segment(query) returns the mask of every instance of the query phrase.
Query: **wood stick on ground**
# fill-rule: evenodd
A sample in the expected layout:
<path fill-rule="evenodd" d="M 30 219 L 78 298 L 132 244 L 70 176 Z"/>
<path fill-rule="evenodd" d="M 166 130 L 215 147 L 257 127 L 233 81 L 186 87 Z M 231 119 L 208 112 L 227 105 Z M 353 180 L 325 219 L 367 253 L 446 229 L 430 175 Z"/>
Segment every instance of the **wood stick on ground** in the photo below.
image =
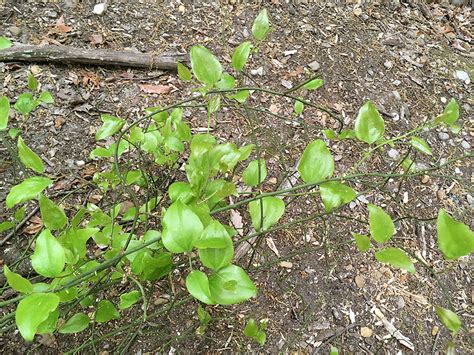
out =
<path fill-rule="evenodd" d="M 14 62 L 18 61 L 27 62 L 45 62 L 65 64 L 73 64 L 77 63 L 82 64 L 106 66 L 119 66 L 134 67 L 167 70 L 176 70 L 177 62 L 186 62 L 187 58 L 185 54 L 181 53 L 165 53 L 157 54 L 143 53 L 132 51 L 117 51 L 105 49 L 87 49 L 68 46 L 46 45 L 42 46 L 14 44 L 16 45 L 0 51 L 0 61 L 5 62 Z"/>

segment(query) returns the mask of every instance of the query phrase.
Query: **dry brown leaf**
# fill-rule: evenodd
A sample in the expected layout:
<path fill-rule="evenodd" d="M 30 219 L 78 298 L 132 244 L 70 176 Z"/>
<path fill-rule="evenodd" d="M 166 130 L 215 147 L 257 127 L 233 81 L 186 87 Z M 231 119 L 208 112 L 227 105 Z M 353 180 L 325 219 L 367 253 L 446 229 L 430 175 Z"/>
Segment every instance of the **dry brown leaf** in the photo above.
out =
<path fill-rule="evenodd" d="M 101 44 L 104 42 L 102 34 L 94 34 L 90 36 L 89 39 L 92 45 L 96 45 Z"/>
<path fill-rule="evenodd" d="M 43 223 L 40 217 L 36 216 L 34 216 L 28 221 L 30 222 L 28 226 L 23 229 L 23 233 L 25 233 L 31 235 L 35 234 L 41 230 L 43 226 Z"/>
<path fill-rule="evenodd" d="M 63 34 L 72 31 L 72 27 L 71 26 L 67 26 L 64 21 L 64 16 L 62 15 L 57 21 L 55 25 L 53 25 L 51 30 L 50 33 L 55 34 Z"/>
<path fill-rule="evenodd" d="M 272 238 L 271 237 L 267 237 L 266 240 L 266 242 L 269 248 L 275 253 L 277 257 L 280 257 L 280 254 Z"/>
<path fill-rule="evenodd" d="M 143 92 L 153 94 L 166 94 L 170 92 L 173 88 L 173 86 L 169 85 L 162 85 L 144 84 L 140 84 L 139 86 Z"/>

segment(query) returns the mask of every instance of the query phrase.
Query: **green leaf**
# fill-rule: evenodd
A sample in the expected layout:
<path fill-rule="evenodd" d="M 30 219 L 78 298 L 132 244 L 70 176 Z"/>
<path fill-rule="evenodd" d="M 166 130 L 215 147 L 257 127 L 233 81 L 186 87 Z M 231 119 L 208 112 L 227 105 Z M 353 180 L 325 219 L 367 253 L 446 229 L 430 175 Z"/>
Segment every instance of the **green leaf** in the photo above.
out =
<path fill-rule="evenodd" d="M 221 79 L 217 82 L 216 87 L 222 90 L 226 90 L 234 88 L 235 84 L 235 80 L 234 77 L 227 73 L 223 73 Z"/>
<path fill-rule="evenodd" d="M 8 135 L 13 139 L 15 139 L 17 136 L 21 131 L 18 129 L 14 128 L 10 128 L 8 131 Z"/>
<path fill-rule="evenodd" d="M 10 109 L 10 103 L 7 97 L 3 95 L 0 99 L 0 131 L 1 131 L 5 130 L 8 124 L 9 115 Z"/>
<path fill-rule="evenodd" d="M 199 238 L 195 242 L 195 247 L 203 249 L 210 248 L 225 248 L 227 245 L 226 240 L 230 238 L 228 233 L 226 229 L 220 222 L 216 220 L 212 220 L 202 232 Z"/>
<path fill-rule="evenodd" d="M 324 80 L 322 79 L 313 79 L 304 85 L 303 88 L 307 89 L 308 90 L 315 90 L 319 88 L 324 85 Z"/>
<path fill-rule="evenodd" d="M 246 324 L 246 325 L 244 329 L 244 335 L 249 336 L 247 337 L 253 338 L 258 334 L 259 328 L 256 322 L 253 318 L 250 318 Z"/>
<path fill-rule="evenodd" d="M 331 345 L 330 350 L 330 354 L 328 355 L 339 355 L 339 353 L 338 348 Z"/>
<path fill-rule="evenodd" d="M 40 194 L 39 199 L 39 203 L 42 220 L 47 229 L 56 230 L 61 229 L 65 226 L 67 222 L 67 218 L 62 208 L 57 205 L 51 200 L 42 194 Z"/>
<path fill-rule="evenodd" d="M 186 286 L 189 293 L 194 297 L 200 301 L 206 304 L 215 304 L 215 302 L 212 298 L 210 290 L 209 281 L 207 275 L 200 271 L 194 270 L 187 276 L 186 281 Z"/>
<path fill-rule="evenodd" d="M 218 270 L 230 264 L 233 258 L 234 254 L 233 242 L 227 230 L 220 222 L 213 220 L 202 233 L 195 245 L 199 248 L 199 257 L 203 265 L 214 270 Z"/>
<path fill-rule="evenodd" d="M 0 38 L 0 50 L 6 49 L 12 46 L 13 44 L 7 37 L 3 36 L 1 37 Z"/>
<path fill-rule="evenodd" d="M 32 94 L 28 93 L 24 93 L 20 95 L 15 103 L 14 108 L 19 112 L 25 115 L 27 115 L 38 105 L 36 104 Z"/>
<path fill-rule="evenodd" d="M 296 100 L 294 106 L 294 111 L 296 115 L 298 115 L 302 113 L 304 109 L 304 105 L 303 102 Z"/>
<path fill-rule="evenodd" d="M 436 122 L 443 122 L 450 126 L 454 126 L 459 117 L 459 106 L 457 102 L 453 97 L 448 104 L 446 106 L 442 114 L 440 115 L 436 118 Z"/>
<path fill-rule="evenodd" d="M 209 100 L 208 105 L 208 114 L 210 115 L 219 110 L 221 100 L 220 95 L 215 95 Z"/>
<path fill-rule="evenodd" d="M 394 224 L 390 216 L 381 208 L 370 203 L 368 206 L 369 213 L 369 217 L 370 231 L 372 238 L 379 243 L 383 243 L 389 240 L 395 233 L 395 229 Z"/>
<path fill-rule="evenodd" d="M 57 309 L 55 310 L 49 314 L 48 318 L 39 325 L 36 331 L 37 334 L 51 334 L 55 331 L 57 322 L 59 317 L 59 310 Z"/>
<path fill-rule="evenodd" d="M 235 50 L 232 56 L 232 65 L 234 69 L 238 71 L 242 70 L 245 65 L 247 61 L 252 47 L 251 42 L 247 41 L 239 45 Z"/>
<path fill-rule="evenodd" d="M 16 324 L 23 338 L 27 341 L 32 341 L 37 330 L 41 323 L 47 320 L 51 312 L 55 311 L 59 305 L 60 297 L 52 293 L 36 293 L 28 296 L 19 302 L 15 314 L 15 318 Z"/>
<path fill-rule="evenodd" d="M 50 185 L 53 181 L 50 179 L 44 177 L 34 176 L 26 179 L 21 183 L 12 187 L 9 193 L 6 198 L 6 207 L 11 208 L 17 204 L 33 199 L 35 197 Z"/>
<path fill-rule="evenodd" d="M 305 149 L 298 165 L 298 170 L 302 179 L 306 183 L 315 183 L 333 175 L 334 169 L 334 160 L 324 141 L 319 139 L 310 143 Z"/>
<path fill-rule="evenodd" d="M 32 91 L 36 91 L 38 88 L 39 84 L 37 80 L 30 71 L 29 73 L 28 71 L 28 81 L 27 85 L 30 90 Z"/>
<path fill-rule="evenodd" d="M 50 92 L 46 91 L 45 91 L 41 93 L 37 100 L 38 101 L 41 103 L 45 103 L 50 104 L 54 103 L 54 100 Z"/>
<path fill-rule="evenodd" d="M 114 134 L 120 130 L 123 126 L 125 122 L 123 119 L 107 114 L 102 114 L 101 119 L 103 123 L 101 127 L 97 130 L 95 138 L 97 139 L 95 140 L 101 140 L 113 135 Z"/>
<path fill-rule="evenodd" d="M 10 221 L 5 221 L 0 223 L 0 233 L 4 232 L 5 231 L 14 227 L 15 225 L 15 223 Z"/>
<path fill-rule="evenodd" d="M 179 253 L 191 251 L 196 240 L 204 228 L 198 216 L 187 206 L 178 200 L 171 205 L 165 213 L 162 221 L 163 229 L 162 236 L 163 244 L 167 250 L 173 253 Z"/>
<path fill-rule="evenodd" d="M 27 146 L 24 142 L 21 136 L 19 136 L 17 144 L 18 152 L 20 159 L 25 166 L 33 170 L 38 173 L 43 173 L 45 169 L 44 165 L 40 157 Z"/>
<path fill-rule="evenodd" d="M 368 100 L 360 109 L 357 116 L 355 123 L 355 132 L 358 139 L 370 144 L 374 143 L 374 142 L 383 137 L 384 131 L 384 121 L 373 102 Z"/>
<path fill-rule="evenodd" d="M 185 204 L 191 201 L 193 197 L 194 197 L 193 192 L 189 183 L 178 181 L 171 184 L 168 189 L 168 194 L 172 202 L 175 202 L 179 200 L 183 202 Z"/>
<path fill-rule="evenodd" d="M 120 315 L 119 313 L 113 304 L 113 303 L 108 300 L 101 300 L 98 304 L 96 313 L 95 314 L 95 319 L 98 323 L 102 323 L 107 322 L 114 319 L 120 319 Z"/>
<path fill-rule="evenodd" d="M 207 325 L 211 320 L 211 316 L 199 303 L 198 307 L 197 314 L 201 325 Z"/>
<path fill-rule="evenodd" d="M 178 62 L 177 65 L 177 69 L 179 78 L 184 81 L 190 81 L 191 79 L 191 73 L 189 69 L 184 65 L 182 63 Z"/>
<path fill-rule="evenodd" d="M 244 103 L 246 101 L 250 94 L 250 91 L 248 90 L 238 90 L 234 95 L 230 95 L 229 97 L 236 100 L 236 101 L 240 103 Z"/>
<path fill-rule="evenodd" d="M 135 290 L 130 292 L 120 295 L 120 301 L 119 308 L 121 309 L 125 309 L 130 307 L 136 303 L 140 299 L 141 295 L 139 291 Z"/>
<path fill-rule="evenodd" d="M 428 144 L 427 145 L 426 141 L 419 137 L 414 136 L 414 137 L 411 138 L 411 146 L 419 151 L 428 155 L 432 155 L 432 151 Z"/>
<path fill-rule="evenodd" d="M 22 207 L 16 210 L 14 214 L 14 218 L 16 222 L 18 222 L 22 221 L 25 216 L 26 212 L 26 206 L 22 206 Z"/>
<path fill-rule="evenodd" d="M 12 272 L 8 267 L 7 265 L 4 265 L 3 269 L 4 273 L 5 276 L 10 287 L 11 287 L 15 290 L 22 293 L 31 293 L 33 290 L 33 286 L 29 280 L 16 273 Z"/>
<path fill-rule="evenodd" d="M 437 223 L 438 246 L 446 259 L 456 259 L 462 256 L 468 255 L 474 251 L 474 234 L 467 225 L 457 221 L 450 216 L 444 209 L 440 209 L 438 214 Z"/>
<path fill-rule="evenodd" d="M 238 196 L 236 187 L 233 182 L 229 182 L 223 179 L 217 179 L 210 182 L 206 187 L 205 193 L 206 195 L 207 204 L 211 210 L 214 206 L 225 198 L 232 195 Z"/>
<path fill-rule="evenodd" d="M 356 138 L 356 134 L 354 130 L 350 129 L 345 129 L 341 131 L 339 135 L 339 139 L 351 139 Z"/>
<path fill-rule="evenodd" d="M 457 314 L 450 310 L 437 306 L 435 308 L 438 316 L 443 325 L 455 335 L 457 334 L 461 327 L 462 323 Z"/>
<path fill-rule="evenodd" d="M 379 262 L 386 263 L 394 267 L 406 270 L 411 273 L 415 273 L 415 268 L 412 262 L 408 256 L 403 250 L 397 248 L 389 247 L 391 248 L 386 248 L 379 251 L 375 253 L 375 257 Z"/>
<path fill-rule="evenodd" d="M 255 38 L 259 41 L 263 40 L 267 34 L 270 28 L 269 23 L 268 15 L 266 9 L 263 9 L 258 15 L 254 21 L 252 27 L 252 33 Z"/>
<path fill-rule="evenodd" d="M 255 146 L 254 144 L 250 144 L 242 146 L 239 149 L 240 154 L 239 161 L 241 161 L 245 160 L 249 157 Z"/>
<path fill-rule="evenodd" d="M 45 229 L 40 234 L 36 240 L 35 250 L 34 253 L 31 257 L 32 268 L 39 274 L 46 277 L 57 277 L 62 271 L 65 264 L 65 252 L 62 246 L 57 239 L 53 236 L 49 230 Z"/>
<path fill-rule="evenodd" d="M 213 299 L 217 304 L 226 305 L 239 303 L 247 300 L 256 295 L 257 291 L 256 287 L 242 268 L 235 265 L 229 265 L 219 270 L 209 277 L 209 287 Z"/>
<path fill-rule="evenodd" d="M 361 252 L 365 252 L 369 250 L 371 246 L 370 239 L 368 236 L 355 233 L 352 233 L 353 236 L 356 242 L 357 249 Z"/>
<path fill-rule="evenodd" d="M 222 66 L 218 60 L 208 49 L 201 45 L 197 45 L 192 47 L 190 52 L 191 66 L 194 74 L 198 80 L 208 85 L 212 86 L 218 82 L 221 77 L 222 73 Z"/>
<path fill-rule="evenodd" d="M 267 175 L 266 164 L 265 160 L 261 159 L 259 160 L 255 160 L 251 161 L 243 173 L 242 176 L 244 183 L 248 186 L 256 186 L 260 184 L 260 183 L 264 181 Z M 260 170 L 260 176 L 258 175 Z M 258 168 L 260 164 L 260 169 Z"/>
<path fill-rule="evenodd" d="M 282 216 L 285 210 L 285 205 L 282 199 L 275 197 L 271 196 L 267 196 L 255 201 L 250 202 L 248 206 L 249 211 L 254 228 L 258 231 L 261 229 L 262 213 L 263 209 L 263 230 L 266 230 L 278 222 L 278 221 Z M 264 204 L 262 209 L 261 204 Z"/>
<path fill-rule="evenodd" d="M 64 334 L 78 333 L 84 330 L 89 326 L 90 320 L 89 318 L 86 314 L 82 313 L 77 313 L 71 317 L 68 321 L 63 324 L 59 330 L 59 333 Z"/>
<path fill-rule="evenodd" d="M 334 208 L 338 207 L 351 201 L 356 198 L 356 192 L 350 187 L 344 184 L 334 181 L 330 181 L 320 185 L 320 192 L 323 203 L 327 212 L 331 211 Z"/>

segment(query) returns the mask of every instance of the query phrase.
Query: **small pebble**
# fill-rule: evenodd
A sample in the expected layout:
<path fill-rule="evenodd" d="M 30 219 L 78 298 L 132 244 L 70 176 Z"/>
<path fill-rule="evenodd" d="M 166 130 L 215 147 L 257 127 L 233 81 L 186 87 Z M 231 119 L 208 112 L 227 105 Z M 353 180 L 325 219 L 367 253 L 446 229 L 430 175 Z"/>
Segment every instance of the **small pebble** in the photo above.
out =
<path fill-rule="evenodd" d="M 393 63 L 389 60 L 385 61 L 384 64 L 385 68 L 389 69 L 389 70 L 393 67 Z"/>
<path fill-rule="evenodd" d="M 362 327 L 360 331 L 361 336 L 365 338 L 371 337 L 373 333 L 373 330 L 370 328 L 366 327 Z"/>
<path fill-rule="evenodd" d="M 470 84 L 471 81 L 470 80 L 469 74 L 467 72 L 460 70 L 456 70 L 454 76 L 458 79 L 465 82 L 465 84 Z"/>
<path fill-rule="evenodd" d="M 448 134 L 444 132 L 442 132 L 438 133 L 438 135 L 439 139 L 444 140 L 450 139 L 449 138 L 449 134 Z"/>
<path fill-rule="evenodd" d="M 85 165 L 85 161 L 81 160 L 77 160 L 79 161 L 76 161 L 76 165 L 79 167 L 81 167 Z"/>
<path fill-rule="evenodd" d="M 400 153 L 395 149 L 390 149 L 388 152 L 388 156 L 393 160 L 398 160 L 400 157 Z"/>
<path fill-rule="evenodd" d="M 401 83 L 401 81 L 397 79 L 392 82 L 395 86 L 399 86 Z"/>
<path fill-rule="evenodd" d="M 463 140 L 461 143 L 461 145 L 464 149 L 469 150 L 471 147 L 469 143 L 467 141 Z"/>
<path fill-rule="evenodd" d="M 312 62 L 308 65 L 313 71 L 316 71 L 320 69 L 320 64 L 316 61 L 314 61 Z"/>
<path fill-rule="evenodd" d="M 22 29 L 16 26 L 10 26 L 8 29 L 11 34 L 15 37 L 19 37 L 22 33 Z"/>
<path fill-rule="evenodd" d="M 94 6 L 93 13 L 97 15 L 101 15 L 105 12 L 107 5 L 106 3 L 99 3 Z"/>

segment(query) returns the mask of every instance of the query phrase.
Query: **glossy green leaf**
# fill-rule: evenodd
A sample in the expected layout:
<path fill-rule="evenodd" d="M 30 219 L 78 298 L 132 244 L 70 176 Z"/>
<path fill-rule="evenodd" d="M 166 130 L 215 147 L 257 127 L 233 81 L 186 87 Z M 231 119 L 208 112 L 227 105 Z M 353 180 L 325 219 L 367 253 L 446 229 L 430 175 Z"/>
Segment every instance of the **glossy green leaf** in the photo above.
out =
<path fill-rule="evenodd" d="M 248 159 L 248 158 L 252 152 L 255 146 L 254 144 L 249 144 L 247 145 L 241 146 L 239 149 L 240 154 L 239 161 L 242 161 Z"/>
<path fill-rule="evenodd" d="M 438 316 L 443 325 L 455 335 L 457 334 L 461 327 L 462 323 L 457 314 L 450 310 L 437 306 L 435 308 Z"/>
<path fill-rule="evenodd" d="M 15 103 L 14 108 L 19 112 L 25 115 L 28 115 L 37 105 L 31 93 L 24 93 L 20 95 Z"/>
<path fill-rule="evenodd" d="M 58 238 L 59 242 L 69 251 L 66 254 L 66 263 L 75 264 L 86 256 L 86 244 L 89 239 L 99 232 L 99 228 L 90 228 L 78 229 L 75 227 L 70 228 Z"/>
<path fill-rule="evenodd" d="M 24 142 L 21 136 L 19 136 L 17 144 L 18 152 L 20 159 L 25 166 L 33 170 L 38 173 L 43 173 L 45 169 L 44 165 L 40 157 L 27 146 Z"/>
<path fill-rule="evenodd" d="M 48 318 L 39 325 L 36 331 L 37 334 L 52 334 L 56 329 L 56 325 L 58 321 L 59 315 L 59 310 L 57 309 L 55 310 L 49 314 Z"/>
<path fill-rule="evenodd" d="M 120 130 L 123 126 L 125 122 L 123 119 L 107 114 L 102 114 L 101 119 L 103 123 L 101 127 L 97 130 L 95 138 L 97 139 L 95 140 L 101 140 L 113 135 L 114 134 Z"/>
<path fill-rule="evenodd" d="M 140 291 L 136 290 L 129 292 L 120 295 L 120 301 L 119 308 L 121 309 L 125 309 L 130 307 L 135 304 L 139 300 L 141 296 Z"/>
<path fill-rule="evenodd" d="M 371 246 L 370 239 L 368 236 L 355 233 L 352 233 L 353 236 L 355 240 L 357 248 L 360 252 L 365 252 L 369 250 Z"/>
<path fill-rule="evenodd" d="M 272 196 L 268 196 L 261 199 L 250 202 L 248 206 L 249 211 L 254 228 L 258 231 L 261 229 L 262 213 L 262 209 L 263 211 L 263 230 L 267 230 L 272 226 L 277 223 L 282 216 L 285 210 L 285 205 L 282 199 Z M 263 208 L 261 206 L 263 203 Z"/>
<path fill-rule="evenodd" d="M 6 49 L 12 46 L 13 44 L 7 37 L 3 36 L 1 37 L 0 38 L 0 50 Z"/>
<path fill-rule="evenodd" d="M 459 117 L 459 105 L 453 97 L 448 104 L 446 106 L 442 114 L 437 117 L 436 120 L 438 122 L 443 122 L 450 126 L 453 126 L 458 119 Z"/>
<path fill-rule="evenodd" d="M 178 62 L 177 65 L 177 69 L 179 78 L 184 81 L 190 81 L 191 79 L 191 73 L 189 69 L 184 65 L 182 63 Z"/>
<path fill-rule="evenodd" d="M 235 78 L 229 74 L 227 73 L 223 73 L 221 79 L 217 82 L 216 86 L 220 89 L 222 90 L 226 90 L 234 88 L 235 84 Z"/>
<path fill-rule="evenodd" d="M 24 293 L 31 293 L 33 290 L 33 286 L 29 280 L 16 273 L 12 272 L 8 267 L 6 264 L 3 268 L 4 274 L 10 287 L 19 292 Z"/>
<path fill-rule="evenodd" d="M 171 184 L 168 189 L 168 193 L 171 200 L 173 202 L 180 200 L 181 201 L 185 204 L 189 202 L 194 196 L 190 184 L 185 182 L 178 181 Z"/>
<path fill-rule="evenodd" d="M 35 251 L 31 257 L 32 268 L 39 274 L 46 277 L 57 277 L 62 271 L 65 264 L 65 252 L 62 246 L 57 239 L 53 236 L 49 230 L 44 229 L 36 239 Z"/>
<path fill-rule="evenodd" d="M 320 192 L 323 203 L 327 212 L 331 211 L 331 210 L 349 202 L 356 198 L 356 192 L 350 187 L 344 184 L 334 181 L 330 181 L 320 185 Z"/>
<path fill-rule="evenodd" d="M 84 330 L 88 327 L 90 322 L 90 318 L 86 314 L 82 313 L 77 313 L 74 315 L 63 324 L 59 330 L 59 333 L 63 334 L 67 334 L 78 333 Z"/>
<path fill-rule="evenodd" d="M 373 239 L 379 243 L 383 243 L 389 240 L 395 233 L 395 229 L 394 224 L 390 216 L 381 208 L 370 203 L 368 206 L 369 216 L 370 232 Z"/>
<path fill-rule="evenodd" d="M 56 295 L 52 293 L 36 293 L 28 296 L 19 302 L 15 314 L 15 318 L 16 324 L 23 338 L 27 341 L 32 341 L 37 330 L 41 323 L 47 320 L 51 312 L 54 312 L 57 308 L 59 304 L 60 298 Z"/>
<path fill-rule="evenodd" d="M 211 210 L 215 205 L 227 197 L 232 196 L 230 195 L 238 196 L 237 190 L 235 184 L 232 182 L 227 181 L 223 179 L 216 179 L 207 184 L 205 191 L 206 198 L 207 204 Z"/>
<path fill-rule="evenodd" d="M 36 78 L 35 78 L 31 72 L 28 72 L 28 79 L 27 84 L 28 88 L 32 91 L 36 91 L 39 85 L 39 84 Z"/>
<path fill-rule="evenodd" d="M 216 220 L 212 220 L 202 232 L 198 239 L 195 242 L 195 247 L 203 249 L 210 248 L 225 248 L 227 244 L 226 240 L 230 238 L 228 233 L 226 229 L 220 222 Z"/>
<path fill-rule="evenodd" d="M 222 66 L 218 60 L 208 49 L 201 45 L 196 45 L 191 48 L 190 55 L 192 71 L 198 80 L 208 85 L 212 86 L 218 82 L 221 77 L 222 73 Z"/>
<path fill-rule="evenodd" d="M 195 241 L 199 236 L 203 229 L 203 225 L 197 215 L 190 208 L 180 201 L 178 200 L 171 205 L 165 213 L 162 221 L 163 229 L 162 236 L 163 244 L 167 250 L 173 253 L 177 253 L 188 252 L 192 250 Z"/>
<path fill-rule="evenodd" d="M 255 38 L 259 41 L 263 40 L 266 36 L 269 31 L 270 28 L 267 10 L 263 8 L 254 21 L 252 27 L 252 33 Z"/>
<path fill-rule="evenodd" d="M 474 234 L 467 225 L 457 221 L 450 216 L 444 209 L 440 209 L 438 214 L 437 223 L 438 246 L 446 259 L 456 259 L 462 256 L 468 255 L 474 251 Z"/>
<path fill-rule="evenodd" d="M 298 170 L 302 179 L 306 183 L 315 183 L 332 176 L 334 169 L 334 160 L 324 141 L 319 139 L 310 143 L 305 149 L 298 165 Z"/>
<path fill-rule="evenodd" d="M 264 181 L 267 175 L 266 163 L 264 159 L 258 160 L 252 160 L 242 174 L 242 178 L 244 182 L 247 186 L 256 186 L 260 184 L 260 183 Z"/>
<path fill-rule="evenodd" d="M 304 106 L 303 102 L 296 100 L 294 106 L 294 112 L 296 115 L 300 115 L 303 111 L 304 110 Z"/>
<path fill-rule="evenodd" d="M 209 281 L 207 275 L 200 271 L 194 270 L 187 276 L 186 281 L 186 286 L 189 293 L 194 297 L 200 301 L 206 304 L 214 304 L 216 303 L 212 298 L 210 290 Z"/>
<path fill-rule="evenodd" d="M 411 260 L 407 254 L 402 250 L 397 248 L 389 247 L 391 248 L 386 248 L 376 252 L 375 255 L 376 259 L 380 262 L 388 264 L 395 267 L 409 271 L 411 273 L 415 273 L 415 268 Z"/>
<path fill-rule="evenodd" d="M 6 130 L 8 123 L 10 108 L 10 103 L 7 97 L 6 96 L 2 96 L 1 98 L 0 96 L 0 131 Z"/>
<path fill-rule="evenodd" d="M 242 70 L 245 65 L 247 61 L 252 47 L 251 42 L 247 41 L 242 43 L 235 49 L 235 50 L 232 56 L 232 65 L 234 69 L 238 71 Z"/>
<path fill-rule="evenodd" d="M 374 142 L 383 137 L 384 131 L 384 121 L 373 102 L 368 100 L 360 109 L 357 116 L 355 123 L 355 132 L 358 139 L 370 144 L 374 143 Z"/>
<path fill-rule="evenodd" d="M 217 304 L 226 305 L 239 303 L 247 300 L 256 295 L 257 291 L 256 287 L 242 268 L 235 265 L 229 265 L 214 273 L 209 278 L 209 288 L 213 299 Z"/>
<path fill-rule="evenodd" d="M 40 194 L 39 199 L 39 203 L 41 215 L 43 223 L 48 229 L 52 230 L 56 230 L 61 229 L 65 226 L 67 222 L 67 218 L 62 208 L 54 203 L 54 202 L 42 194 Z"/>
<path fill-rule="evenodd" d="M 24 219 L 26 212 L 26 206 L 22 206 L 15 211 L 14 216 L 15 221 L 18 222 L 22 221 Z"/>
<path fill-rule="evenodd" d="M 120 315 L 119 313 L 113 304 L 113 303 L 108 300 L 101 300 L 98 304 L 96 313 L 95 314 L 95 319 L 98 323 L 102 323 L 107 322 L 114 319 L 120 319 Z"/>
<path fill-rule="evenodd" d="M 324 85 L 324 80 L 322 79 L 313 79 L 304 85 L 303 88 L 307 89 L 308 90 L 315 90 L 319 88 Z"/>
<path fill-rule="evenodd" d="M 410 142 L 412 147 L 418 150 L 423 153 L 430 155 L 432 155 L 432 151 L 428 144 L 427 145 L 426 141 L 419 137 L 413 136 L 415 137 L 412 137 Z"/>
<path fill-rule="evenodd" d="M 21 183 L 12 187 L 9 193 L 6 198 L 6 207 L 11 208 L 17 204 L 28 201 L 34 198 L 45 189 L 53 182 L 52 180 L 44 177 L 34 176 L 26 179 Z"/>
<path fill-rule="evenodd" d="M 199 248 L 199 257 L 203 265 L 214 270 L 217 270 L 230 264 L 233 258 L 234 252 L 232 240 L 227 230 L 220 222 L 213 220 L 201 234 L 200 238 L 196 241 L 195 245 Z"/>

